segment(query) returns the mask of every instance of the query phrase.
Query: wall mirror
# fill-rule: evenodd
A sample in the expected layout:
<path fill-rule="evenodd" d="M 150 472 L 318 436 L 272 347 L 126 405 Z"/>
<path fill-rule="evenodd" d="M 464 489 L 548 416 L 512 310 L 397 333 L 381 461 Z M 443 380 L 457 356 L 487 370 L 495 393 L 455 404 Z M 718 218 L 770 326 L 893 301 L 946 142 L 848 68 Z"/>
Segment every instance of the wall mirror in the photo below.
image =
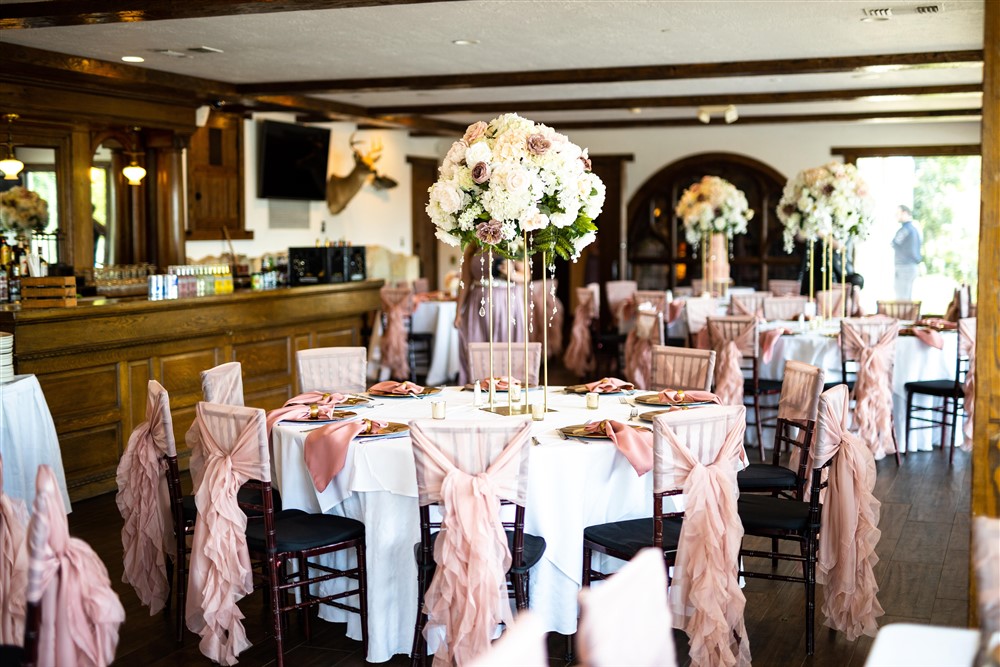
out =
<path fill-rule="evenodd" d="M 14 152 L 17 159 L 24 163 L 24 168 L 15 180 L 0 179 L 0 192 L 5 192 L 17 186 L 22 186 L 38 195 L 47 202 L 48 221 L 42 228 L 33 230 L 28 235 L 8 229 L 5 233 L 9 242 L 15 243 L 19 241 L 30 242 L 32 252 L 41 251 L 43 258 L 48 262 L 58 261 L 59 246 L 58 241 L 61 229 L 60 220 L 60 212 L 59 181 L 57 165 L 57 149 L 51 147 L 15 145 Z"/>

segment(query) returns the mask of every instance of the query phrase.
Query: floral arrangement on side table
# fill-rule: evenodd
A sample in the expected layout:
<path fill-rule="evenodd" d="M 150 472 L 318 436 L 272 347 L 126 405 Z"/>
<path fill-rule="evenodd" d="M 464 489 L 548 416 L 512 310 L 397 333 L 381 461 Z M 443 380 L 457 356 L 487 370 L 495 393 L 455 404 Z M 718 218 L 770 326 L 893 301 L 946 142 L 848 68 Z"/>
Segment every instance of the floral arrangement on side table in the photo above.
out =
<path fill-rule="evenodd" d="M 871 211 L 872 205 L 867 186 L 854 165 L 834 162 L 822 166 L 802 171 L 787 183 L 777 209 L 778 217 L 784 225 L 784 248 L 787 253 L 792 253 L 795 239 L 814 240 L 831 236 L 842 243 L 850 238 L 867 238 L 872 221 Z"/>
<path fill-rule="evenodd" d="M 31 230 L 42 231 L 47 225 L 49 218 L 47 201 L 39 196 L 36 192 L 29 190 L 22 186 L 16 186 L 7 191 L 0 193 L 0 230 L 10 230 L 20 233 L 25 233 Z"/>
<path fill-rule="evenodd" d="M 527 254 L 542 252 L 568 259 L 578 257 L 583 249 L 595 240 L 597 227 L 592 222 L 602 210 L 606 187 L 593 172 L 587 152 L 553 129 L 513 114 L 504 114 L 487 123 L 482 121 L 469 126 L 463 138 L 452 145 L 439 169 L 439 178 L 429 190 L 428 215 L 437 227 L 436 236 L 446 244 L 465 247 L 474 240 L 506 258 L 517 258 L 525 252 L 523 245 L 526 235 L 529 243 Z"/>
<path fill-rule="evenodd" d="M 684 223 L 686 240 L 693 245 L 699 244 L 705 236 L 717 233 L 725 234 L 727 238 L 746 233 L 748 221 L 752 219 L 754 212 L 749 207 L 744 193 L 727 180 L 714 176 L 704 176 L 699 182 L 692 185 L 682 195 L 675 209 L 677 215 Z"/>

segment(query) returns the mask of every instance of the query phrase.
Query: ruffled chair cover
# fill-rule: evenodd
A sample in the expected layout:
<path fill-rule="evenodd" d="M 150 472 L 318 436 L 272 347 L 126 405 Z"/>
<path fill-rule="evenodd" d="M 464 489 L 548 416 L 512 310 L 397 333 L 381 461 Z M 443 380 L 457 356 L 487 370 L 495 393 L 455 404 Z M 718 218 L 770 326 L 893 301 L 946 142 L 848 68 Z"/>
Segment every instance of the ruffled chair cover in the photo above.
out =
<path fill-rule="evenodd" d="M 548 351 L 549 357 L 557 357 L 563 353 L 563 345 L 564 307 L 560 299 L 553 294 L 558 288 L 558 280 L 552 279 L 546 282 L 548 293 L 543 290 L 541 281 L 533 280 L 530 296 L 533 306 L 531 311 L 532 325 L 529 329 L 528 334 L 529 341 L 542 343 L 544 335 L 547 335 Z M 547 325 L 547 334 L 544 333 Z"/>
<path fill-rule="evenodd" d="M 741 363 L 744 356 L 756 357 L 759 346 L 759 339 L 756 319 L 752 317 L 734 317 L 727 318 L 709 318 L 707 327 L 710 343 L 716 352 L 715 391 L 725 405 L 742 405 L 744 396 L 744 379 Z"/>
<path fill-rule="evenodd" d="M 239 362 L 229 362 L 201 372 L 203 398 L 204 402 L 237 406 L 244 406 L 244 400 L 241 365 Z M 195 489 L 198 487 L 204 464 L 200 441 L 200 435 L 196 419 L 185 435 L 185 442 L 190 451 L 189 469 Z"/>
<path fill-rule="evenodd" d="M 490 377 L 508 376 L 508 343 L 493 343 L 493 360 L 491 373 L 489 342 L 470 342 L 468 346 L 470 377 L 470 381 L 485 380 Z M 537 386 L 541 361 L 541 344 L 528 342 L 528 381 L 531 386 Z M 524 366 L 524 342 L 511 343 L 512 351 L 510 376 L 523 381 L 525 377 Z"/>
<path fill-rule="evenodd" d="M 844 352 L 849 358 L 857 361 L 858 367 L 854 393 L 856 404 L 854 423 L 863 442 L 867 444 L 877 459 L 895 452 L 892 430 L 892 392 L 891 385 L 898 328 L 898 320 L 860 320 L 844 319 L 841 323 L 841 336 Z"/>
<path fill-rule="evenodd" d="M 808 297 L 802 296 L 782 296 L 765 299 L 763 303 L 763 314 L 765 319 L 770 320 L 794 320 L 805 313 Z"/>
<path fill-rule="evenodd" d="M 494 643 L 482 654 L 469 663 L 469 667 L 508 667 L 515 665 L 522 667 L 550 667 L 547 652 L 547 632 L 544 622 L 531 611 L 523 611 L 511 627 L 506 629 L 502 637 Z"/>
<path fill-rule="evenodd" d="M 367 350 L 363 347 L 324 347 L 296 351 L 299 392 L 318 391 L 337 391 L 358 393 L 365 390 L 367 382 Z"/>
<path fill-rule="evenodd" d="M 662 312 L 640 310 L 636 315 L 635 326 L 629 333 L 626 339 L 624 356 L 625 360 L 625 377 L 640 389 L 648 388 L 651 372 L 653 344 L 663 345 Z"/>
<path fill-rule="evenodd" d="M 26 545 L 28 514 L 23 500 L 9 497 L 3 493 L 3 465 L 0 459 L 0 602 L 0 645 L 23 646 L 25 615 L 25 596 L 27 580 L 28 564 Z"/>
<path fill-rule="evenodd" d="M 651 358 L 650 389 L 668 389 L 699 390 L 710 391 L 714 376 L 716 354 L 714 350 L 703 350 L 657 345 L 652 347 Z"/>
<path fill-rule="evenodd" d="M 830 470 L 821 519 L 821 537 L 818 552 L 817 582 L 825 587 L 821 611 L 826 617 L 825 626 L 844 633 L 850 642 L 862 635 L 875 636 L 878 628 L 876 618 L 884 614 L 876 596 L 879 588 L 872 569 L 879 560 L 875 550 L 881 533 L 878 528 L 880 503 L 873 494 L 876 477 L 876 466 L 872 453 L 862 441 L 848 430 L 849 396 L 846 385 L 837 385 L 820 396 L 815 443 L 810 453 L 816 468 L 835 458 Z"/>
<path fill-rule="evenodd" d="M 122 536 L 124 570 L 122 580 L 132 585 L 141 602 L 148 607 L 152 616 L 163 609 L 170 594 L 170 584 L 167 572 L 167 556 L 176 556 L 176 544 L 173 534 L 170 500 L 163 457 L 176 455 L 168 392 L 155 380 L 150 380 L 147 386 L 146 419 L 135 428 L 117 469 L 117 505 L 124 521 Z"/>
<path fill-rule="evenodd" d="M 1000 650 L 1000 518 L 978 516 L 973 519 L 972 530 L 972 563 L 976 578 L 977 602 L 981 633 L 982 631 L 981 645 L 991 651 L 994 660 Z"/>
<path fill-rule="evenodd" d="M 237 494 L 241 486 L 250 479 L 270 482 L 270 468 L 264 410 L 200 402 L 196 408 L 195 424 L 200 428 L 205 461 L 204 475 L 194 491 L 198 514 L 191 551 L 186 610 L 186 626 L 201 637 L 199 648 L 204 655 L 223 666 L 235 664 L 240 653 L 250 646 L 241 622 L 243 615 L 237 606 L 239 600 L 253 591 L 252 573 L 245 533 L 247 517 L 237 504 Z"/>
<path fill-rule="evenodd" d="M 125 618 L 125 612 L 111 585 L 105 565 L 87 543 L 69 535 L 65 509 L 55 476 L 47 465 L 38 467 L 35 498 L 28 536 L 29 570 L 26 598 L 28 603 L 41 603 L 42 614 L 38 638 L 38 665 L 49 667 L 102 667 L 113 662 L 119 638 L 119 627 Z"/>
<path fill-rule="evenodd" d="M 762 321 L 765 317 L 764 312 L 764 304 L 765 300 L 772 297 L 772 293 L 768 291 L 761 291 L 750 294 L 730 294 L 730 315 L 759 317 Z"/>
<path fill-rule="evenodd" d="M 716 315 L 717 308 L 716 299 L 697 297 L 686 299 L 684 313 L 689 335 L 694 343 L 693 347 L 701 349 L 711 349 L 708 338 L 707 319 Z"/>
<path fill-rule="evenodd" d="M 404 379 L 410 376 L 408 348 L 408 332 L 404 319 L 413 313 L 413 292 L 408 288 L 381 287 L 380 291 L 381 301 L 381 307 L 386 319 L 386 323 L 381 339 L 381 362 L 383 366 L 388 367 L 393 377 Z"/>
<path fill-rule="evenodd" d="M 641 551 L 612 577 L 600 586 L 584 588 L 580 593 L 581 617 L 577 634 L 580 662 L 585 667 L 614 667 L 622 664 L 637 667 L 673 667 L 676 663 L 672 632 L 668 631 L 673 625 L 667 597 L 667 578 L 662 554 L 650 547 Z"/>
<path fill-rule="evenodd" d="M 637 289 L 638 285 L 636 281 L 626 280 L 605 282 L 605 292 L 609 310 L 620 332 L 624 333 L 633 316 L 621 312 L 628 302 L 634 310 L 634 303 L 633 296 Z"/>
<path fill-rule="evenodd" d="M 438 566 L 424 599 L 424 610 L 427 614 L 426 637 L 441 626 L 446 636 L 434 654 L 434 667 L 466 664 L 486 650 L 497 624 L 512 622 L 506 584 L 506 572 L 511 564 L 511 557 L 500 515 L 500 499 L 506 499 L 523 506 L 526 498 L 528 449 L 531 421 L 484 425 L 478 422 L 435 422 L 416 419 L 410 424 L 420 506 L 438 502 L 442 504 L 442 525 L 434 546 L 434 559 Z"/>
<path fill-rule="evenodd" d="M 654 417 L 654 493 L 683 488 L 685 513 L 679 539 L 670 596 L 671 609 L 675 623 L 689 635 L 691 664 L 697 666 L 747 666 L 751 664 L 749 643 L 743 616 L 746 601 L 738 580 L 739 551 L 744 530 L 737 512 L 737 472 L 745 466 L 744 437 L 747 410 L 741 405 L 698 408 L 694 410 L 673 412 Z"/>
<path fill-rule="evenodd" d="M 964 396 L 963 409 L 964 415 L 962 448 L 966 451 L 971 451 L 973 442 L 973 430 L 976 394 L 975 370 L 976 364 L 976 347 L 977 317 L 959 319 L 958 330 L 960 354 L 969 358 L 969 364 L 964 385 Z"/>
<path fill-rule="evenodd" d="M 563 360 L 566 368 L 579 377 L 583 377 L 594 370 L 595 363 L 591 333 L 591 322 L 597 315 L 595 305 L 594 292 L 588 288 L 576 288 L 577 305 L 575 310 L 569 345 L 567 346 Z"/>

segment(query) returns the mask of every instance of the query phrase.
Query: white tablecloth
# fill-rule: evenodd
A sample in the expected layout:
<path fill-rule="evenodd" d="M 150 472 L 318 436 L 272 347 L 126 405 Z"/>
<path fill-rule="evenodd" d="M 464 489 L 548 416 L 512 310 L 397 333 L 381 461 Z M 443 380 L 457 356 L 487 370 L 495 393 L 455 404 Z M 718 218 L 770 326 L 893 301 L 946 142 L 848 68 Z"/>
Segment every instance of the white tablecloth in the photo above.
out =
<path fill-rule="evenodd" d="M 941 332 L 945 346 L 940 350 L 928 345 L 915 336 L 901 336 L 897 339 L 892 387 L 894 424 L 900 449 L 904 448 L 906 416 L 906 392 L 904 387 L 907 382 L 941 379 L 954 377 L 956 357 L 957 335 L 954 331 Z M 841 379 L 841 355 L 837 335 L 839 328 L 833 329 L 828 326 L 822 330 L 781 336 L 775 344 L 770 362 L 760 364 L 760 377 L 770 379 L 781 379 L 785 360 L 792 359 L 818 366 L 824 370 L 827 382 Z M 911 433 L 909 451 L 931 450 L 935 443 L 940 444 L 940 428 L 916 430 Z M 797 331 L 798 323 L 775 322 L 763 326 L 767 328 L 781 325 Z M 915 404 L 928 404 L 928 398 L 915 396 Z"/>
<path fill-rule="evenodd" d="M 540 445 L 531 447 L 526 532 L 544 537 L 548 545 L 542 561 L 530 572 L 530 606 L 543 620 L 548 630 L 567 634 L 576 631 L 577 598 L 582 576 L 582 536 L 585 526 L 652 515 L 652 474 L 640 478 L 609 441 L 562 441 L 554 429 L 597 417 L 627 419 L 630 408 L 613 396 L 602 397 L 599 411 L 586 411 L 583 397 L 550 390 L 549 407 L 558 410 L 533 426 Z M 274 482 L 281 492 L 284 507 L 346 515 L 363 521 L 366 526 L 369 608 L 369 661 L 382 662 L 399 653 L 410 653 L 416 611 L 417 586 L 413 547 L 419 540 L 419 520 L 415 474 L 409 437 L 352 443 L 345 468 L 324 492 L 315 492 L 302 457 L 303 432 L 310 425 L 280 424 L 273 429 Z M 430 398 L 418 399 L 384 399 L 375 408 L 359 410 L 363 414 L 399 422 L 431 417 Z M 448 419 L 509 419 L 471 407 L 472 393 L 449 388 L 439 396 L 448 403 Z M 360 639 L 360 625 L 357 615 L 323 607 L 320 615 L 329 620 L 348 623 L 348 636 Z M 342 554 L 333 559 L 340 567 L 350 565 L 354 555 Z"/>
<path fill-rule="evenodd" d="M 51 467 L 60 486 L 67 512 L 71 511 L 60 447 L 52 418 L 36 375 L 17 375 L 11 380 L 0 384 L 0 454 L 3 460 L 3 490 L 8 496 L 24 499 L 30 509 L 34 499 L 37 467 L 43 463 Z"/>
<path fill-rule="evenodd" d="M 895 623 L 884 626 L 879 630 L 865 663 L 865 667 L 973 667 L 979 644 L 979 630 L 908 623 Z"/>

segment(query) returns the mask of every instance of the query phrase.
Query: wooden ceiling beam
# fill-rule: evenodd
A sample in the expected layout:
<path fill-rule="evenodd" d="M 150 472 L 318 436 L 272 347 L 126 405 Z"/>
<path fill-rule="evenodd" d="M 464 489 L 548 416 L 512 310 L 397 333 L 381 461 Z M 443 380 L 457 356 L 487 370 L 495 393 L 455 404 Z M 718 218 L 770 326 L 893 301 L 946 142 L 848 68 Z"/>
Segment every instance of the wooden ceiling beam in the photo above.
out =
<path fill-rule="evenodd" d="M 464 133 L 466 128 L 465 124 L 429 118 L 404 116 L 396 117 L 373 117 L 365 108 L 317 98 L 289 95 L 264 95 L 252 97 L 253 102 L 247 101 L 250 107 L 255 101 L 261 108 L 270 110 L 279 109 L 306 113 L 315 118 L 321 118 L 327 121 L 341 121 L 362 123 L 370 127 L 381 127 L 387 129 L 406 129 L 438 135 L 447 136 Z"/>
<path fill-rule="evenodd" d="M 874 67 L 904 67 L 966 62 L 982 62 L 983 50 L 961 50 L 956 51 L 749 61 L 566 69 L 552 70 L 386 77 L 372 78 L 269 82 L 237 85 L 242 94 L 297 94 L 342 91 L 429 90 L 465 89 L 542 85 L 582 84 L 615 82 L 715 78 L 844 72 Z"/>
<path fill-rule="evenodd" d="M 64 26 L 125 23 L 275 13 L 284 12 L 406 5 L 455 0 L 204 0 L 193 1 L 135 0 L 124 2 L 117 0 L 90 0 L 86 2 L 75 0 L 52 0 L 47 2 L 17 2 L 0 5 L 0 30 L 22 29 Z"/>
<path fill-rule="evenodd" d="M 525 112 L 680 107 L 735 104 L 742 105 L 855 100 L 877 96 L 919 96 L 964 94 L 982 92 L 981 83 L 965 84 L 901 87 L 841 89 L 837 90 L 718 94 L 614 98 L 546 100 L 511 102 L 475 102 L 422 105 L 403 105 L 368 108 L 373 115 L 397 114 L 434 115 L 458 113 Z"/>

